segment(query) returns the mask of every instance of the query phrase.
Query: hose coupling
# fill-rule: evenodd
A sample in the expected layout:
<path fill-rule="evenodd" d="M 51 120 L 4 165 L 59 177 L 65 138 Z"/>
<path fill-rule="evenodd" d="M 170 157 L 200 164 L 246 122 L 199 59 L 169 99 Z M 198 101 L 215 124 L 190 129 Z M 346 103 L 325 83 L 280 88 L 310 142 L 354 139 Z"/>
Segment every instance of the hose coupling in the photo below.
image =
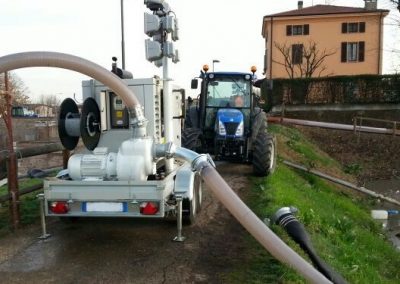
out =
<path fill-rule="evenodd" d="M 275 224 L 279 224 L 279 223 L 284 220 L 281 220 L 284 216 L 289 214 L 293 216 L 295 214 L 299 211 L 298 210 L 296 207 L 292 206 L 288 207 L 283 207 L 277 210 L 273 216 L 272 217 L 272 222 Z"/>
<path fill-rule="evenodd" d="M 214 162 L 209 154 L 199 154 L 192 162 L 191 166 L 193 171 L 200 171 L 208 164 L 209 164 L 215 168 L 216 166 Z"/>

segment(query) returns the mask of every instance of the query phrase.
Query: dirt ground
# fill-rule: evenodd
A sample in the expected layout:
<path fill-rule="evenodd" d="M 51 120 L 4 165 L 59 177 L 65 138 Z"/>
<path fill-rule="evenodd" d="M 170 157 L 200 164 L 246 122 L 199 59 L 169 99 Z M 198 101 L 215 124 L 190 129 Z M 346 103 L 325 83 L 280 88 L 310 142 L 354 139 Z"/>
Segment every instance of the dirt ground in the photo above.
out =
<path fill-rule="evenodd" d="M 178 243 L 171 241 L 176 234 L 176 224 L 163 221 L 120 219 L 86 219 L 70 224 L 66 224 L 56 219 L 49 220 L 48 232 L 53 236 L 44 242 L 37 239 L 41 232 L 37 225 L 0 240 L 0 283 L 198 283 L 225 283 L 224 274 L 232 270 L 232 267 L 242 262 L 243 239 L 247 233 L 242 227 L 212 195 L 205 187 L 203 198 L 203 206 L 196 223 L 189 227 L 184 227 L 183 235 L 188 238 L 184 243 Z M 247 177 L 251 175 L 251 167 L 247 165 L 221 163 L 216 167 L 223 177 L 240 196 L 249 189 L 249 181 Z"/>

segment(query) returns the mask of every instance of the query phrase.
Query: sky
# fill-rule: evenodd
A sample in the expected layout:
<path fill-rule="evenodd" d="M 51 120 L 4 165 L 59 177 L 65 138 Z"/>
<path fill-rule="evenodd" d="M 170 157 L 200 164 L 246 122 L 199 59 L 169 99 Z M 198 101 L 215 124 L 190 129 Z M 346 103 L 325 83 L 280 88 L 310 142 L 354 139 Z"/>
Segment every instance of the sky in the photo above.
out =
<path fill-rule="evenodd" d="M 212 60 L 220 60 L 214 66 L 216 71 L 235 71 L 248 72 L 253 64 L 258 67 L 257 76 L 262 79 L 264 43 L 261 33 L 263 16 L 297 8 L 297 0 L 229 0 L 203 0 L 199 1 L 185 0 L 167 0 L 179 21 L 180 40 L 175 43 L 175 47 L 179 50 L 180 60 L 179 64 L 171 64 L 170 75 L 175 84 L 188 90 L 190 95 L 190 80 L 198 75 L 203 65 L 208 64 L 212 70 Z M 85 58 L 110 70 L 113 55 L 117 57 L 121 66 L 121 39 L 120 0 L 0 0 L 0 56 L 27 51 L 50 51 L 66 53 Z M 156 75 L 162 77 L 162 68 L 158 68 L 146 60 L 144 42 L 147 37 L 143 32 L 143 14 L 150 11 L 146 8 L 142 0 L 124 0 L 125 52 L 126 69 L 133 73 L 134 78 L 144 78 Z M 27 68 L 14 71 L 29 89 L 33 102 L 43 95 L 58 95 L 62 99 L 76 95 L 78 102 L 81 98 L 81 81 L 90 79 L 83 75 L 72 71 L 53 68 Z M 389 50 L 395 46 L 399 47 L 399 33 L 394 26 L 389 24 L 391 18 L 399 16 L 399 12 L 394 9 L 387 18 L 385 28 L 383 73 L 394 73 L 394 62 L 399 62 Z M 343 6 L 364 7 L 364 0 L 304 0 L 304 7 L 320 4 L 329 4 Z M 389 0 L 380 0 L 377 8 L 390 9 Z"/>

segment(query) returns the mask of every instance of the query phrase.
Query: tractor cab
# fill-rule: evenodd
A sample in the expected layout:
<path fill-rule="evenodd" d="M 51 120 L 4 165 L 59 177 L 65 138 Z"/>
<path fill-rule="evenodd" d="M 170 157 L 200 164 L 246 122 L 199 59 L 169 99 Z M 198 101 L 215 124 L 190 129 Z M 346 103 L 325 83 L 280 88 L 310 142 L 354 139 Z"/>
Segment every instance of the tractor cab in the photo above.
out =
<path fill-rule="evenodd" d="M 214 154 L 215 160 L 234 160 L 244 162 L 252 162 L 255 175 L 266 176 L 274 170 L 276 157 L 274 136 L 268 133 L 266 113 L 258 106 L 260 91 L 253 83 L 255 76 L 256 69 L 253 65 L 251 73 L 239 72 L 208 72 L 208 66 L 204 65 L 199 77 L 192 80 L 191 89 L 197 89 L 200 81 L 201 89 L 197 100 L 188 100 L 188 106 L 186 110 L 184 129 L 182 133 L 182 145 L 186 148 L 199 152 Z"/>
<path fill-rule="evenodd" d="M 250 111 L 252 106 L 251 93 L 252 87 L 251 74 L 235 73 L 211 73 L 207 74 L 204 74 L 207 78 L 203 81 L 205 85 L 206 95 L 204 104 L 205 106 L 204 129 L 211 131 L 218 130 L 215 132 L 219 135 L 235 135 L 236 132 L 239 136 L 243 136 L 244 132 L 244 128 L 248 129 L 250 117 Z M 239 126 L 241 123 L 241 128 L 236 131 L 236 130 Z"/>

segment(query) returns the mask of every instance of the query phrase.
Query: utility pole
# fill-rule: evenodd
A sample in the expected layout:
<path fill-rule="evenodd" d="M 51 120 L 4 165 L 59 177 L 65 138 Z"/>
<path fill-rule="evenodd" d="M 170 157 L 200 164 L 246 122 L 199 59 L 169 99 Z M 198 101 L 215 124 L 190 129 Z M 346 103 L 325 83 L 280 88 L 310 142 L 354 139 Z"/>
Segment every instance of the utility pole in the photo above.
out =
<path fill-rule="evenodd" d="M 121 0 L 121 29 L 122 37 L 121 41 L 122 55 L 122 69 L 125 70 L 125 49 L 124 32 L 124 10 L 123 1 L 125 0 Z"/>
<path fill-rule="evenodd" d="M 12 96 L 9 90 L 8 72 L 5 72 L 4 77 L 5 94 L 6 108 L 6 125 L 8 132 L 8 154 L 9 152 L 7 175 L 8 173 L 8 190 L 11 197 L 11 201 L 9 206 L 12 223 L 14 231 L 19 228 L 20 220 L 19 199 L 19 195 L 17 173 L 17 159 L 13 144 L 13 139 L 12 116 Z"/>

